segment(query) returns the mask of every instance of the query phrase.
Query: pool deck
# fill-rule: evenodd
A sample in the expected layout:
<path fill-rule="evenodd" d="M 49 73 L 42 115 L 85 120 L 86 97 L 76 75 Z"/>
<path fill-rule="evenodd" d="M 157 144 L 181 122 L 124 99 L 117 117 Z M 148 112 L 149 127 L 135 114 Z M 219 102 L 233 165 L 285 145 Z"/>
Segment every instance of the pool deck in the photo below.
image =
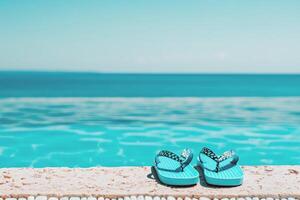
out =
<path fill-rule="evenodd" d="M 155 196 L 174 199 L 173 197 L 181 199 L 185 197 L 196 198 L 204 197 L 211 198 L 237 198 L 242 197 L 275 198 L 286 198 L 291 197 L 300 199 L 300 166 L 244 166 L 245 178 L 243 186 L 222 188 L 207 186 L 202 180 L 201 183 L 191 187 L 169 187 L 158 183 L 151 172 L 151 167 L 119 167 L 109 168 L 105 167 L 85 168 L 21 168 L 0 168 L 0 199 L 10 197 L 16 198 L 33 196 L 43 200 L 47 197 L 100 197 L 112 199 L 116 198 L 133 197 L 130 199 L 135 199 L 134 195 L 140 199 L 151 199 Z"/>

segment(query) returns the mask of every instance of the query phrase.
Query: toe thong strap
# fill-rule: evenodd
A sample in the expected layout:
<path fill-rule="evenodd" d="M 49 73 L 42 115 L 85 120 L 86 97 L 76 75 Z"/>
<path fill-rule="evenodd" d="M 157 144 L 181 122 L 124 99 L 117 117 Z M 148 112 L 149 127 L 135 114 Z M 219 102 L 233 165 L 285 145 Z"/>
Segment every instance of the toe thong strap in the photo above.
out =
<path fill-rule="evenodd" d="M 183 171 L 184 168 L 191 162 L 193 158 L 193 154 L 191 150 L 185 148 L 180 156 L 172 152 L 167 150 L 163 150 L 158 153 L 155 158 L 155 161 L 156 167 L 160 161 L 159 162 L 159 157 L 166 157 L 176 161 L 179 163 L 179 167 L 173 170 L 169 170 L 169 169 L 166 171 L 174 171 L 178 172 L 179 171 Z M 163 169 L 161 170 L 165 170 L 167 169 Z"/>
<path fill-rule="evenodd" d="M 227 151 L 222 154 L 219 158 L 219 163 L 218 161 L 216 169 L 218 171 L 216 172 L 221 171 L 227 169 L 235 165 L 236 165 L 239 160 L 239 156 L 232 150 L 228 151 Z M 228 160 L 231 159 L 228 163 L 220 167 L 220 163 L 221 163 L 226 160 Z"/>
<path fill-rule="evenodd" d="M 181 155 L 182 160 L 183 159 L 181 163 L 181 166 L 182 170 L 188 165 L 190 164 L 193 159 L 193 154 L 191 150 L 192 149 L 184 149 Z"/>
<path fill-rule="evenodd" d="M 206 156 L 210 158 L 216 162 L 216 167 L 214 171 L 217 172 L 227 169 L 237 164 L 239 158 L 234 151 L 231 150 L 229 151 L 224 152 L 221 156 L 219 156 L 212 151 L 212 150 L 206 147 L 205 147 L 201 150 L 200 154 L 204 154 Z M 228 163 L 222 166 L 219 165 L 224 161 L 229 159 L 231 159 L 232 160 Z M 199 158 L 202 163 L 201 157 L 200 155 Z"/>

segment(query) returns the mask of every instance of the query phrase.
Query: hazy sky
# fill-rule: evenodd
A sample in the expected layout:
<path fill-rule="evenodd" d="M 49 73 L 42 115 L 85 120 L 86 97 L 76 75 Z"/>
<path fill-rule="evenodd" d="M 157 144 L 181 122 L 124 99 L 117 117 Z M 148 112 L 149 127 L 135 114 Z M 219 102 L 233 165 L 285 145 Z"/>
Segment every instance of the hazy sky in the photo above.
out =
<path fill-rule="evenodd" d="M 300 0 L 197 0 L 193 1 L 183 0 L 62 0 L 0 0 L 0 70 L 49 70 L 117 72 L 218 72 L 223 73 L 242 72 L 300 73 Z"/>

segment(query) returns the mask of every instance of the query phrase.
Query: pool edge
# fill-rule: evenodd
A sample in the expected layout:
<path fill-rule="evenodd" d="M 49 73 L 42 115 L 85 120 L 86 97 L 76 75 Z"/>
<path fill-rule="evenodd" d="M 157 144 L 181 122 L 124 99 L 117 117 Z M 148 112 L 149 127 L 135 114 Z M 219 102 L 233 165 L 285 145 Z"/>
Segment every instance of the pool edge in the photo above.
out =
<path fill-rule="evenodd" d="M 243 185 L 236 187 L 220 188 L 212 187 L 205 185 L 201 176 L 201 183 L 191 187 L 169 187 L 158 183 L 153 176 L 151 167 L 104 167 L 80 168 L 0 168 L 0 198 L 29 198 L 39 200 L 45 200 L 49 197 L 84 197 L 107 198 L 113 199 L 133 196 L 138 197 L 142 200 L 146 198 L 159 197 L 181 197 L 198 198 L 202 197 L 213 198 L 251 198 L 255 197 L 260 198 L 272 198 L 276 199 L 292 197 L 300 199 L 300 165 L 287 165 L 283 166 L 243 166 L 245 174 L 245 179 Z"/>

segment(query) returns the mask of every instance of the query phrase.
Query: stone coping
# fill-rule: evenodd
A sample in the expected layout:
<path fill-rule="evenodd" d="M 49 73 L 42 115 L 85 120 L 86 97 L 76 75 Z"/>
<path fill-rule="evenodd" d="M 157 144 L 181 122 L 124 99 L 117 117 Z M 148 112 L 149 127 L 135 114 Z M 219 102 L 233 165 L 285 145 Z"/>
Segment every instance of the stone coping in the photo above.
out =
<path fill-rule="evenodd" d="M 5 198 L 12 197 L 16 198 L 34 196 L 61 197 L 86 197 L 91 196 L 95 197 L 114 198 L 140 195 L 153 197 L 155 196 L 166 197 L 170 196 L 175 197 L 182 197 L 198 198 L 202 197 L 215 198 L 224 198 L 253 197 L 264 198 L 268 197 L 273 198 L 283 198 L 292 197 L 300 199 L 300 165 L 298 166 L 244 166 L 245 177 L 243 185 L 236 187 L 214 187 L 206 185 L 201 177 L 201 182 L 195 186 L 187 187 L 172 187 L 163 185 L 156 181 L 155 176 L 151 167 L 113 167 L 77 168 L 0 168 L 0 198 Z"/>

